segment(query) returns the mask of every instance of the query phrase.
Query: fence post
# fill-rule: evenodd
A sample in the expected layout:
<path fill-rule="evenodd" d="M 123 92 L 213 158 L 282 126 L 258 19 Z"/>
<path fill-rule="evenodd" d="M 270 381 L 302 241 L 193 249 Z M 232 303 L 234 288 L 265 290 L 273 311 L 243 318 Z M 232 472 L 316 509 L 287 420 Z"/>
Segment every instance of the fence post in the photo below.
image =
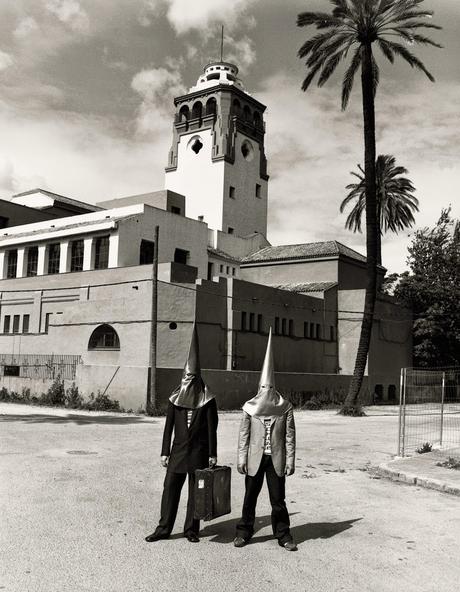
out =
<path fill-rule="evenodd" d="M 401 368 L 400 377 L 400 388 L 399 407 L 398 430 L 398 456 L 401 456 L 401 439 L 402 419 L 402 404 L 403 382 L 403 376 L 404 370 L 405 369 Z"/>
<path fill-rule="evenodd" d="M 442 446 L 443 440 L 443 434 L 444 412 L 445 390 L 445 380 L 446 374 L 444 371 L 442 374 L 441 399 L 441 410 L 440 431 L 440 446 Z"/>
<path fill-rule="evenodd" d="M 406 409 L 406 400 L 407 378 L 407 368 L 404 368 L 403 381 L 403 391 L 402 396 L 403 400 L 402 409 L 402 445 L 401 456 L 404 457 L 405 455 L 405 439 Z"/>

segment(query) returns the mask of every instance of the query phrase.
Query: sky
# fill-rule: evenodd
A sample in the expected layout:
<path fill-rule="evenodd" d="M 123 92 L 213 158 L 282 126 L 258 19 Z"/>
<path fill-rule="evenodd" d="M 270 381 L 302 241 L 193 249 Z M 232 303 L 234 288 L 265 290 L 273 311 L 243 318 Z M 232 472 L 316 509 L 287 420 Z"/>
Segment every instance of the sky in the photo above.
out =
<path fill-rule="evenodd" d="M 225 25 L 224 58 L 237 64 L 247 91 L 266 105 L 266 149 L 270 174 L 268 239 L 274 244 L 288 244 L 336 239 L 365 253 L 365 236 L 344 230 L 345 215 L 338 212 L 353 170 L 363 161 L 362 119 L 359 79 L 346 112 L 340 109 L 341 69 L 321 88 L 313 87 L 305 94 L 300 88 L 306 67 L 296 56 L 298 49 L 314 30 L 296 28 L 296 15 L 303 10 L 330 10 L 327 0 L 35 0 L 4 0 L 0 5 L 0 198 L 9 199 L 13 194 L 39 187 L 91 203 L 164 188 L 164 170 L 172 136 L 173 98 L 194 85 L 206 63 L 219 57 L 221 23 Z M 380 54 L 381 80 L 376 100 L 377 154 L 393 154 L 399 164 L 407 168 L 421 206 L 413 229 L 396 235 L 390 233 L 383 240 L 383 263 L 391 273 L 406 269 L 407 247 L 416 228 L 434 225 L 444 207 L 451 205 L 453 214 L 460 218 L 460 66 L 460 0 L 426 0 L 425 7 L 436 11 L 433 21 L 444 28 L 430 35 L 445 48 L 414 48 L 436 79 L 435 85 L 401 60 L 392 67 Z"/>

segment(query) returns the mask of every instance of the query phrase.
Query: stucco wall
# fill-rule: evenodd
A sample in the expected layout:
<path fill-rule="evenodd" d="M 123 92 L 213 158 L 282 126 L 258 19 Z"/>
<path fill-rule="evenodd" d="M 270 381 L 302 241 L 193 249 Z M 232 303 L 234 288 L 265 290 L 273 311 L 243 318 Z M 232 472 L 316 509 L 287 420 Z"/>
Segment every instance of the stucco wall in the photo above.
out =
<path fill-rule="evenodd" d="M 281 262 L 278 264 L 261 264 L 256 267 L 241 267 L 240 272 L 240 277 L 245 280 L 260 284 L 273 285 L 286 283 L 291 283 L 324 282 L 329 281 L 336 282 L 338 277 L 338 262 L 336 258 L 331 260 L 298 262 Z"/>

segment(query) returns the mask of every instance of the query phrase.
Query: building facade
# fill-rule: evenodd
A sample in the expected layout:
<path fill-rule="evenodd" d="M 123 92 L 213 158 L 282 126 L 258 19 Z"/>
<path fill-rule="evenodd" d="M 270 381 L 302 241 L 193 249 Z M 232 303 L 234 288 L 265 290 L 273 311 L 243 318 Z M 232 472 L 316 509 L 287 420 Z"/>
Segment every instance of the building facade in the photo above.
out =
<path fill-rule="evenodd" d="M 304 384 L 306 393 L 321 385 L 343 385 L 352 372 L 359 336 L 365 293 L 365 257 L 337 241 L 271 246 L 267 238 L 268 177 L 264 146 L 264 106 L 245 91 L 235 66 L 222 62 L 208 65 L 191 92 L 175 100 L 176 113 L 173 125 L 173 141 L 166 170 L 166 190 L 101 202 L 94 206 L 37 188 L 0 202 L 0 216 L 9 221 L 0 230 L 0 385 L 15 390 L 27 388 L 40 393 L 56 375 L 77 383 L 84 396 L 99 390 L 135 410 L 145 406 L 151 360 L 152 264 L 154 253 L 158 248 L 159 271 L 157 340 L 159 369 L 180 369 L 184 363 L 193 322 L 198 322 L 203 368 L 220 373 L 219 389 L 235 380 L 261 369 L 269 327 L 274 331 L 276 370 L 285 374 L 285 386 Z M 368 392 L 381 400 L 393 400 L 397 395 L 399 367 L 411 365 L 411 314 L 387 296 L 379 295 L 368 365 Z M 160 228 L 158 245 L 154 244 L 154 227 Z"/>

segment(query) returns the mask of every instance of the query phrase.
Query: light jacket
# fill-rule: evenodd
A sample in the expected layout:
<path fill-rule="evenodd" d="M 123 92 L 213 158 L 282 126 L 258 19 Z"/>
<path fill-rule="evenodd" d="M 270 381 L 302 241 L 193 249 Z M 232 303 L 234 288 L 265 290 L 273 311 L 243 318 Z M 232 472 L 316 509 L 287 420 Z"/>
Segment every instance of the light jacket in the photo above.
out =
<path fill-rule="evenodd" d="M 287 466 L 295 468 L 295 424 L 292 408 L 283 415 L 271 417 L 271 453 L 273 465 L 278 476 L 283 477 Z M 258 472 L 265 446 L 265 426 L 262 419 L 256 416 L 251 416 L 243 411 L 240 427 L 238 445 L 238 465 L 246 464 L 248 475 L 253 476 Z"/>

